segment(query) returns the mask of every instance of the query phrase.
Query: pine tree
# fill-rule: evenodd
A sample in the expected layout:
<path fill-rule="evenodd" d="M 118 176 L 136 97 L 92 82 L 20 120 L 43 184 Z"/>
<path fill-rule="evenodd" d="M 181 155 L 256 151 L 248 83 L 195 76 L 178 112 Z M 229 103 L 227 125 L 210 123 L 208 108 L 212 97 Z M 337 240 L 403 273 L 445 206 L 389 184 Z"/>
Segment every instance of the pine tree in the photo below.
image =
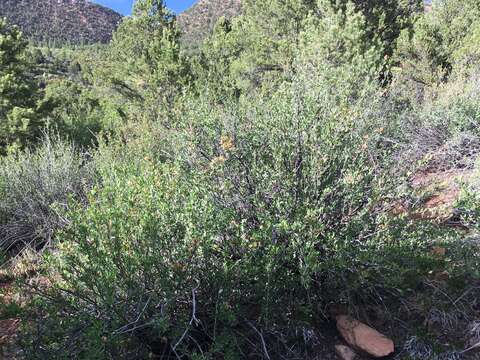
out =
<path fill-rule="evenodd" d="M 365 16 L 366 24 L 366 31 L 370 37 L 376 36 L 382 41 L 386 55 L 391 56 L 395 49 L 397 40 L 402 30 L 412 28 L 417 15 L 423 13 L 424 5 L 422 0 L 330 0 L 331 4 L 338 9 L 345 10 L 349 3 L 353 3 L 356 10 L 360 12 Z"/>
<path fill-rule="evenodd" d="M 475 64 L 480 52 L 478 42 L 480 31 L 480 3 L 476 0 L 442 0 L 433 3 L 433 11 L 419 18 L 414 25 L 413 34 L 406 32 L 402 33 L 396 53 L 397 61 L 402 63 L 401 75 L 403 79 L 411 81 L 415 84 L 423 86 L 437 84 L 445 81 L 456 67 L 469 67 L 469 64 Z"/>
<path fill-rule="evenodd" d="M 9 27 L 5 20 L 0 19 L 0 152 L 4 152 L 9 149 L 22 147 L 28 144 L 38 136 L 42 125 L 41 117 L 38 112 L 37 103 L 40 97 L 40 91 L 35 81 L 31 65 L 26 61 L 26 56 L 28 43 L 24 40 L 20 31 L 15 27 Z"/>
<path fill-rule="evenodd" d="M 239 87 L 248 92 L 262 84 L 272 87 L 283 74 L 291 70 L 296 49 L 298 45 L 299 35 L 304 30 L 304 21 L 310 13 L 316 9 L 316 0 L 269 0 L 265 1 L 247 0 L 244 5 L 244 14 L 234 23 L 230 41 L 236 41 L 237 48 L 241 49 L 240 57 L 231 65 L 231 70 L 237 81 Z"/>
<path fill-rule="evenodd" d="M 328 0 L 319 0 L 317 14 L 310 15 L 306 22 L 305 29 L 302 33 L 296 59 L 296 72 L 303 72 L 305 77 L 311 77 L 321 78 L 334 84 L 342 84 L 346 91 L 364 87 L 367 82 L 376 82 L 385 64 L 384 52 L 385 50 L 380 36 L 376 35 L 372 36 L 369 32 L 365 15 L 355 7 L 354 3 L 350 3 L 344 8 L 333 7 Z"/>
<path fill-rule="evenodd" d="M 133 106 L 141 106 L 151 119 L 158 118 L 163 111 L 172 108 L 183 88 L 189 82 L 189 73 L 187 64 L 180 51 L 180 32 L 176 25 L 175 16 L 167 10 L 162 0 L 138 0 L 134 6 L 133 17 L 125 19 L 114 35 L 110 59 L 113 66 L 111 76 L 111 81 L 117 91 Z"/>
<path fill-rule="evenodd" d="M 196 91 L 205 95 L 215 103 L 223 103 L 239 97 L 240 91 L 233 76 L 231 67 L 241 53 L 236 41 L 231 37 L 232 27 L 231 20 L 222 17 L 216 24 L 212 34 L 204 43 L 199 54 L 194 58 L 193 67 L 195 78 Z"/>
<path fill-rule="evenodd" d="M 287 78 L 294 70 L 294 62 L 301 40 L 306 31 L 317 33 L 316 25 L 326 26 L 328 31 L 327 21 L 322 23 L 323 18 L 339 14 L 355 13 L 362 16 L 362 24 L 355 23 L 355 26 L 360 27 L 362 36 L 376 41 L 382 52 L 380 58 L 390 58 L 396 46 L 396 42 L 402 30 L 411 28 L 417 15 L 422 9 L 422 0 L 261 0 L 246 0 L 243 4 L 243 14 L 232 22 L 231 30 L 226 33 L 216 32 L 206 43 L 202 53 L 217 56 L 223 48 L 228 49 L 228 54 L 234 54 L 235 58 L 230 57 L 225 76 L 235 81 L 235 85 L 243 94 L 260 89 L 268 91 Z M 349 30 L 349 23 L 345 22 L 345 28 Z M 355 50 L 360 48 L 354 44 Z M 223 45 L 218 42 L 223 41 Z"/>

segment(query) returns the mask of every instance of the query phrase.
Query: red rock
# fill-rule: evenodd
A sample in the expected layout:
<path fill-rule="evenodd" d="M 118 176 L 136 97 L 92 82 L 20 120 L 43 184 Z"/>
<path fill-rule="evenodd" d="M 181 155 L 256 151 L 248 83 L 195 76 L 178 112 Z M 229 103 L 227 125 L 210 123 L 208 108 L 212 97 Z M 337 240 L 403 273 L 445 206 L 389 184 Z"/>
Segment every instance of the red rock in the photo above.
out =
<path fill-rule="evenodd" d="M 389 355 L 394 352 L 394 345 L 393 341 L 374 329 L 346 315 L 340 315 L 336 317 L 338 330 L 348 345 L 378 359 Z"/>

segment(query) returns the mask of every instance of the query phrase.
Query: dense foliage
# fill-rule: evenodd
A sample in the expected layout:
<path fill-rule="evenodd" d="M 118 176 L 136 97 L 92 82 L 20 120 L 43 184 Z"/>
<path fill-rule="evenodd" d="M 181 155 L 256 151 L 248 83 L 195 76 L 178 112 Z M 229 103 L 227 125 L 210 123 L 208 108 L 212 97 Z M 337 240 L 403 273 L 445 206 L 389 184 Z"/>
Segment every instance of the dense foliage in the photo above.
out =
<path fill-rule="evenodd" d="M 23 39 L 20 31 L 16 28 L 9 28 L 4 20 L 0 20 L 0 134 L 0 151 L 5 152 L 8 148 L 24 146 L 38 136 L 39 131 L 44 124 L 42 120 L 39 107 L 41 98 L 41 92 L 38 85 L 34 80 L 32 74 L 34 65 L 28 62 L 27 42 Z"/>
<path fill-rule="evenodd" d="M 28 142 L 18 133 L 3 142 L 15 151 L 0 161 L 0 244 L 8 258 L 15 260 L 37 250 L 37 271 L 47 288 L 28 279 L 23 289 L 34 294 L 20 314 L 25 318 L 21 341 L 28 359 L 312 359 L 330 354 L 329 321 L 338 308 L 377 323 L 396 340 L 398 359 L 461 358 L 462 342 L 475 341 L 479 272 L 479 217 L 480 91 L 478 35 L 480 17 L 471 14 L 477 2 L 449 0 L 434 3 L 432 12 L 424 14 L 419 1 L 246 0 L 238 17 L 219 19 L 211 34 L 194 51 L 181 35 L 175 18 L 160 0 L 137 0 L 132 17 L 124 19 L 108 45 L 59 50 L 29 49 L 16 29 L 2 27 L 0 46 L 12 49 L 5 77 L 17 76 L 11 84 L 31 91 L 36 102 L 5 107 L 7 115 L 23 105 L 36 120 L 36 126 L 24 129 Z M 16 88 L 0 94 L 1 104 L 9 104 Z M 34 63 L 25 61 L 26 50 L 36 55 Z"/>
<path fill-rule="evenodd" d="M 49 244 L 56 231 L 67 223 L 61 213 L 61 208 L 55 208 L 55 206 L 65 207 L 68 199 L 72 197 L 81 198 L 92 179 L 87 166 L 82 166 L 82 158 L 73 146 L 47 138 L 39 148 L 34 152 L 28 150 L 15 156 L 10 156 L 2 160 L 0 172 L 2 201 L 0 207 L 0 213 L 2 217 L 2 224 L 0 225 L 1 245 L 4 250 L 15 250 L 19 247 L 31 247 L 35 249 L 40 249 Z"/>

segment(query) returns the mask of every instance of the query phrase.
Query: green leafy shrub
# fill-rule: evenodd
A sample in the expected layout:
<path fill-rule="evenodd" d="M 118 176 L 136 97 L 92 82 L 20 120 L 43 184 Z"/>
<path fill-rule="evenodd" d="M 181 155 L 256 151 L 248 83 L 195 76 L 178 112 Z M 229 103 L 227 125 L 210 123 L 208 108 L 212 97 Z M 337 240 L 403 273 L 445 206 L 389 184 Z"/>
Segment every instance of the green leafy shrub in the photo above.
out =
<path fill-rule="evenodd" d="M 387 177 L 391 151 L 381 139 L 396 130 L 395 113 L 386 121 L 386 105 L 373 82 L 364 79 L 364 92 L 358 93 L 358 83 L 332 91 L 332 79 L 299 75 L 297 81 L 281 87 L 273 96 L 262 98 L 245 106 L 211 108 L 208 101 L 192 100 L 192 106 L 177 125 L 176 135 L 163 140 L 171 156 L 166 158 L 145 150 L 134 138 L 124 146 L 111 144 L 94 155 L 101 180 L 87 196 L 87 204 L 71 202 L 66 215 L 71 223 L 57 239 L 58 251 L 51 254 L 46 269 L 55 281 L 47 296 L 33 303 L 37 325 L 26 339 L 30 358 L 143 358 L 148 356 L 239 359 L 267 353 L 273 357 L 286 351 L 292 356 L 307 356 L 315 342 L 313 335 L 300 349 L 286 344 L 299 341 L 295 329 L 307 332 L 325 315 L 323 310 L 332 301 L 354 305 L 379 296 L 378 286 L 394 292 L 400 286 L 416 287 L 419 277 L 431 270 L 433 264 L 424 253 L 427 245 L 419 241 L 423 233 L 416 227 L 409 229 L 402 220 L 393 220 L 383 209 L 392 186 Z"/>
<path fill-rule="evenodd" d="M 212 326 L 209 322 L 215 318 L 211 301 L 223 296 L 216 287 L 232 269 L 222 262 L 221 245 L 227 242 L 225 229 L 228 225 L 228 213 L 217 212 L 206 186 L 198 178 L 185 178 L 182 170 L 173 165 L 157 166 L 147 161 L 138 160 L 136 164 L 115 164 L 100 170 L 103 179 L 102 186 L 94 188 L 88 197 L 89 205 L 86 210 L 82 205 L 72 207 L 68 214 L 72 224 L 62 235 L 60 247 L 61 255 L 52 259 L 61 279 L 54 290 L 68 289 L 59 318 L 52 317 L 45 325 L 54 333 L 58 331 L 64 334 L 61 342 L 54 340 L 33 356 L 48 358 L 62 354 L 67 357 L 90 359 L 108 357 L 119 358 L 143 357 L 155 349 L 165 349 L 165 354 L 184 352 L 201 326 Z M 80 335 L 82 340 L 77 342 L 79 334 L 74 330 L 78 326 L 84 329 Z M 127 353 L 125 341 L 137 352 Z M 75 346 L 62 348 L 70 339 L 75 342 Z M 67 313 L 71 321 L 64 323 L 62 319 Z M 183 340 L 182 333 L 187 330 L 189 336 Z"/>
<path fill-rule="evenodd" d="M 446 271 L 445 292 L 461 296 L 467 282 L 479 275 L 472 270 L 478 268 L 477 245 L 461 240 L 462 232 L 392 211 L 416 170 L 471 169 L 478 145 L 478 88 L 475 73 L 451 73 L 447 85 L 436 84 L 429 97 L 410 99 L 395 85 L 377 84 L 388 64 L 384 40 L 392 38 L 413 19 L 403 19 L 382 36 L 373 36 L 385 15 L 395 16 L 407 2 L 383 2 L 359 11 L 362 4 L 298 1 L 253 4 L 241 20 L 220 23 L 200 55 L 195 90 L 189 89 L 189 75 L 178 46 L 174 20 L 158 0 L 139 1 L 134 17 L 125 21 L 114 38 L 113 51 L 119 57 L 110 70 L 111 83 L 101 90 L 128 111 L 126 124 L 94 152 L 92 163 L 98 177 L 87 193 L 64 201 L 54 219 L 69 219 L 56 227 L 55 250 L 46 255 L 44 271 L 53 285 L 37 297 L 26 316 L 26 336 L 22 337 L 28 358 L 131 359 L 153 357 L 179 359 L 310 358 L 319 342 L 314 328 L 329 316 L 326 310 L 333 302 L 350 308 L 380 304 L 397 316 L 399 304 L 421 292 L 427 296 L 411 306 L 427 310 L 422 315 L 415 309 L 416 323 L 449 324 L 451 299 L 437 301 L 439 291 L 426 289 L 435 274 Z M 432 255 L 432 246 L 444 246 L 446 257 Z M 475 208 L 476 196 L 468 195 L 468 208 Z M 462 298 L 455 304 L 469 310 Z M 439 30 L 432 27 L 435 40 Z"/>
<path fill-rule="evenodd" d="M 46 90 L 45 101 L 51 101 L 55 106 L 48 116 L 49 128 L 80 147 L 88 148 L 97 145 L 97 137 L 102 133 L 112 132 L 121 122 L 119 120 L 120 116 L 114 105 L 106 99 L 98 95 L 97 90 L 89 83 L 85 80 L 79 81 L 74 81 L 67 79 L 59 79 L 54 81 L 50 81 Z"/>

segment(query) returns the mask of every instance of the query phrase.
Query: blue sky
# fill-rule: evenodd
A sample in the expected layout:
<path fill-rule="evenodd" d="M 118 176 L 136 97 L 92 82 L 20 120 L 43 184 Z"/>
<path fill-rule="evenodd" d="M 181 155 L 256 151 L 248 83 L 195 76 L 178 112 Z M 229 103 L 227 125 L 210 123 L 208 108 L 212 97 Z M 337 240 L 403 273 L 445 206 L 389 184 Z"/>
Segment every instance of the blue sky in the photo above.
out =
<path fill-rule="evenodd" d="M 132 6 L 134 0 L 93 0 L 96 2 L 111 8 L 125 15 L 130 14 Z M 166 0 L 167 6 L 175 12 L 177 13 L 181 12 L 189 7 L 194 4 L 197 0 Z"/>

